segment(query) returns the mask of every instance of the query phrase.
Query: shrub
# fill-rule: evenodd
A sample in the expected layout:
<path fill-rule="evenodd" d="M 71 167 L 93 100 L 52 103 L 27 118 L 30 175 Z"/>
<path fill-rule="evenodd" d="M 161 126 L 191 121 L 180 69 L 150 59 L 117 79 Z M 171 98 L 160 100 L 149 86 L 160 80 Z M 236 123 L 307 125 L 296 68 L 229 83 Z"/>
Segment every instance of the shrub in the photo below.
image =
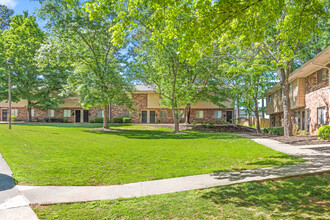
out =
<path fill-rule="evenodd" d="M 45 123 L 46 122 L 49 122 L 49 118 L 44 118 Z"/>
<path fill-rule="evenodd" d="M 321 127 L 320 127 L 318 131 L 318 137 L 319 135 L 318 139 L 322 139 L 327 140 L 329 137 L 330 139 L 330 125 L 326 125 Z"/>
<path fill-rule="evenodd" d="M 12 115 L 11 117 L 11 121 L 15 121 L 17 117 L 17 116 Z"/>
<path fill-rule="evenodd" d="M 49 118 L 48 121 L 51 122 L 62 122 L 65 120 L 62 118 Z"/>
<path fill-rule="evenodd" d="M 114 123 L 123 123 L 123 118 L 114 118 Z"/>
<path fill-rule="evenodd" d="M 262 131 L 261 129 L 262 133 L 269 133 L 270 128 L 265 128 L 267 127 L 263 128 Z"/>
<path fill-rule="evenodd" d="M 95 120 L 92 119 L 88 122 L 92 123 L 95 123 Z"/>
<path fill-rule="evenodd" d="M 204 122 L 200 125 L 203 127 L 207 127 L 208 123 L 206 122 Z"/>
<path fill-rule="evenodd" d="M 156 122 L 157 124 L 161 123 L 161 120 L 159 119 L 158 118 Z"/>
<path fill-rule="evenodd" d="M 132 119 L 133 118 L 123 118 L 122 121 L 124 123 L 131 123 Z"/>
<path fill-rule="evenodd" d="M 223 119 L 221 119 L 216 122 L 219 124 L 229 124 L 231 123 Z"/>
<path fill-rule="evenodd" d="M 97 123 L 103 123 L 103 118 L 95 118 L 94 122 Z"/>
<path fill-rule="evenodd" d="M 206 127 L 211 128 L 215 127 L 214 126 L 214 123 L 207 123 Z"/>
<path fill-rule="evenodd" d="M 64 123 L 68 123 L 70 121 L 66 118 L 64 119 L 63 120 Z"/>
<path fill-rule="evenodd" d="M 193 121 L 192 123 L 193 125 L 197 125 L 199 123 L 197 121 Z"/>
<path fill-rule="evenodd" d="M 284 127 L 273 127 L 269 129 L 269 133 L 272 134 L 280 136 L 283 136 L 284 134 Z"/>

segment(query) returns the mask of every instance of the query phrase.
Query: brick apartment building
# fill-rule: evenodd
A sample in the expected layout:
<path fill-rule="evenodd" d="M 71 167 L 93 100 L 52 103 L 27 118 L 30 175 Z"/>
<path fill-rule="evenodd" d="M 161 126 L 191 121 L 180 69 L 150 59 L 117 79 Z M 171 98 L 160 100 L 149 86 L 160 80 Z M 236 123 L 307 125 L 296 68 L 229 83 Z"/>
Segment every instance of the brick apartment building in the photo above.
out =
<path fill-rule="evenodd" d="M 163 123 L 173 123 L 173 117 L 171 109 L 160 106 L 160 97 L 152 87 L 143 85 L 136 85 L 136 92 L 131 96 L 134 102 L 133 107 L 136 111 L 132 111 L 123 106 L 109 105 L 110 112 L 108 116 L 113 123 L 113 118 L 131 117 L 133 123 L 154 123 L 158 122 Z M 53 119 L 55 118 L 68 119 L 69 122 L 74 123 L 88 122 L 92 119 L 103 117 L 103 110 L 99 108 L 94 107 L 84 110 L 76 97 L 71 97 L 64 100 L 65 102 L 59 106 L 60 108 L 55 110 L 51 109 L 44 111 L 37 109 L 32 109 L 32 121 L 46 121 L 46 119 Z M 192 105 L 190 115 L 190 121 L 205 122 L 217 122 L 221 120 L 231 121 L 234 115 L 234 111 L 229 102 L 224 104 L 227 109 L 222 109 L 210 102 L 199 101 L 194 105 Z M 12 115 L 17 116 L 16 120 L 24 121 L 28 121 L 27 103 L 26 99 L 16 103 L 12 103 Z M 8 121 L 8 102 L 0 102 L 0 121 Z M 183 112 L 182 117 L 182 123 L 184 120 L 184 107 L 180 110 Z"/>
<path fill-rule="evenodd" d="M 330 60 L 330 45 L 329 47 L 317 55 L 294 72 L 289 77 L 289 90 L 291 113 L 291 120 L 293 125 L 300 130 L 305 131 L 312 135 L 316 135 L 319 127 L 323 125 L 329 124 L 329 110 L 330 88 L 329 74 Z M 283 109 L 281 89 L 279 83 L 272 88 L 266 92 L 267 101 L 266 112 L 270 117 L 271 126 L 283 126 Z"/>

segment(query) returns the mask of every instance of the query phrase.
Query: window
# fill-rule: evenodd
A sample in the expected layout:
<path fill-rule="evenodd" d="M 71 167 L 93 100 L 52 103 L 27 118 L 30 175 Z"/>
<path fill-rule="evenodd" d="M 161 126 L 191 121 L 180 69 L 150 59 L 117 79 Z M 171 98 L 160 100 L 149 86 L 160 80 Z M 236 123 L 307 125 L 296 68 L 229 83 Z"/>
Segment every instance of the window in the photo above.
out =
<path fill-rule="evenodd" d="M 98 118 L 103 118 L 104 116 L 104 111 L 102 110 L 98 110 L 97 115 Z"/>
<path fill-rule="evenodd" d="M 268 97 L 268 102 L 271 103 L 271 96 Z"/>
<path fill-rule="evenodd" d="M 71 110 L 64 110 L 64 117 L 71 117 Z"/>
<path fill-rule="evenodd" d="M 326 69 L 322 69 L 317 72 L 317 76 L 318 82 L 320 82 L 326 79 Z"/>
<path fill-rule="evenodd" d="M 214 118 L 219 119 L 223 118 L 222 117 L 222 111 L 215 111 L 214 114 Z"/>
<path fill-rule="evenodd" d="M 166 119 L 167 117 L 167 111 L 165 110 L 161 110 L 160 113 L 160 118 L 162 119 Z"/>
<path fill-rule="evenodd" d="M 18 109 L 11 109 L 11 115 L 14 116 L 18 116 Z"/>
<path fill-rule="evenodd" d="M 128 110 L 124 110 L 123 113 L 123 117 L 127 117 L 126 118 L 130 117 L 130 112 Z"/>
<path fill-rule="evenodd" d="M 202 119 L 203 117 L 203 111 L 196 111 L 196 118 L 198 119 Z"/>
<path fill-rule="evenodd" d="M 294 118 L 295 117 L 294 119 L 295 123 L 295 125 L 299 127 L 300 123 L 300 112 L 295 112 L 294 116 L 295 114 Z"/>
<path fill-rule="evenodd" d="M 31 109 L 31 117 L 34 117 L 34 109 Z M 27 110 L 27 116 L 29 116 L 29 112 Z"/>
<path fill-rule="evenodd" d="M 318 124 L 325 124 L 326 122 L 326 111 L 325 107 L 321 107 L 323 108 L 318 108 Z"/>
<path fill-rule="evenodd" d="M 48 110 L 48 117 L 54 117 L 54 110 Z"/>

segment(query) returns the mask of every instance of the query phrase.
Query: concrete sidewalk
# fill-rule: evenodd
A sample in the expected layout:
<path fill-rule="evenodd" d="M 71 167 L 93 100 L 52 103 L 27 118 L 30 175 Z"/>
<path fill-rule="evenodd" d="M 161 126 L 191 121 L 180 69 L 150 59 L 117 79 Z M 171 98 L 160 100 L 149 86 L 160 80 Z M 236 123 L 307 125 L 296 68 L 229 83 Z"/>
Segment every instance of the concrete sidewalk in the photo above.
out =
<path fill-rule="evenodd" d="M 34 212 L 29 205 L 30 202 L 23 196 L 15 185 L 14 181 L 12 177 L 12 172 L 7 164 L 3 158 L 0 153 L 0 220 L 34 220 L 38 219 L 37 215 Z"/>
<path fill-rule="evenodd" d="M 214 187 L 253 181 L 269 180 L 286 177 L 325 172 L 330 172 L 330 165 L 329 154 L 303 147 L 284 144 L 274 140 L 246 135 L 240 135 L 243 137 L 250 138 L 257 142 L 271 148 L 285 153 L 309 159 L 311 161 L 299 164 L 277 167 L 273 167 L 251 170 L 245 170 L 237 172 L 224 172 L 167 179 L 125 184 L 121 185 L 103 186 L 14 186 L 11 176 L 11 171 L 7 165 L 0 164 L 0 167 L 7 167 L 4 169 L 0 169 L 0 173 L 7 172 L 6 177 L 7 182 L 0 194 L 0 219 L 20 219 L 10 216 L 19 213 L 26 216 L 21 218 L 22 219 L 38 219 L 31 208 L 29 208 L 28 204 L 44 204 L 65 203 L 112 199 L 136 197 L 161 194 Z M 1 157 L 0 162 L 5 163 Z"/>

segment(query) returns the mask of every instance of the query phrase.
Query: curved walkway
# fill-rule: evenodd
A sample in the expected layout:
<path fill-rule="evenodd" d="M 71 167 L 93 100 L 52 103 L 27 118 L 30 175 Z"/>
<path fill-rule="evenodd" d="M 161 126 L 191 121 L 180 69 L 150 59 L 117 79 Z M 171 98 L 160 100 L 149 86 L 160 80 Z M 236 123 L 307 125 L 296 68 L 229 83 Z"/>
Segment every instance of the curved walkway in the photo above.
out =
<path fill-rule="evenodd" d="M 312 148 L 321 146 L 295 146 L 282 143 L 274 140 L 245 135 L 240 135 L 244 137 L 250 138 L 259 143 L 276 150 L 289 154 L 302 157 L 311 160 L 304 163 L 277 167 L 273 167 L 251 170 L 244 170 L 237 172 L 223 172 L 159 180 L 108 186 L 28 186 L 14 185 L 12 177 L 12 172 L 1 156 L 0 161 L 0 199 L 0 219 L 38 219 L 29 205 L 34 204 L 43 204 L 66 203 L 88 201 L 136 197 L 161 194 L 214 187 L 253 181 L 269 180 L 300 175 L 326 172 L 330 172 L 330 154 L 314 150 Z"/>

